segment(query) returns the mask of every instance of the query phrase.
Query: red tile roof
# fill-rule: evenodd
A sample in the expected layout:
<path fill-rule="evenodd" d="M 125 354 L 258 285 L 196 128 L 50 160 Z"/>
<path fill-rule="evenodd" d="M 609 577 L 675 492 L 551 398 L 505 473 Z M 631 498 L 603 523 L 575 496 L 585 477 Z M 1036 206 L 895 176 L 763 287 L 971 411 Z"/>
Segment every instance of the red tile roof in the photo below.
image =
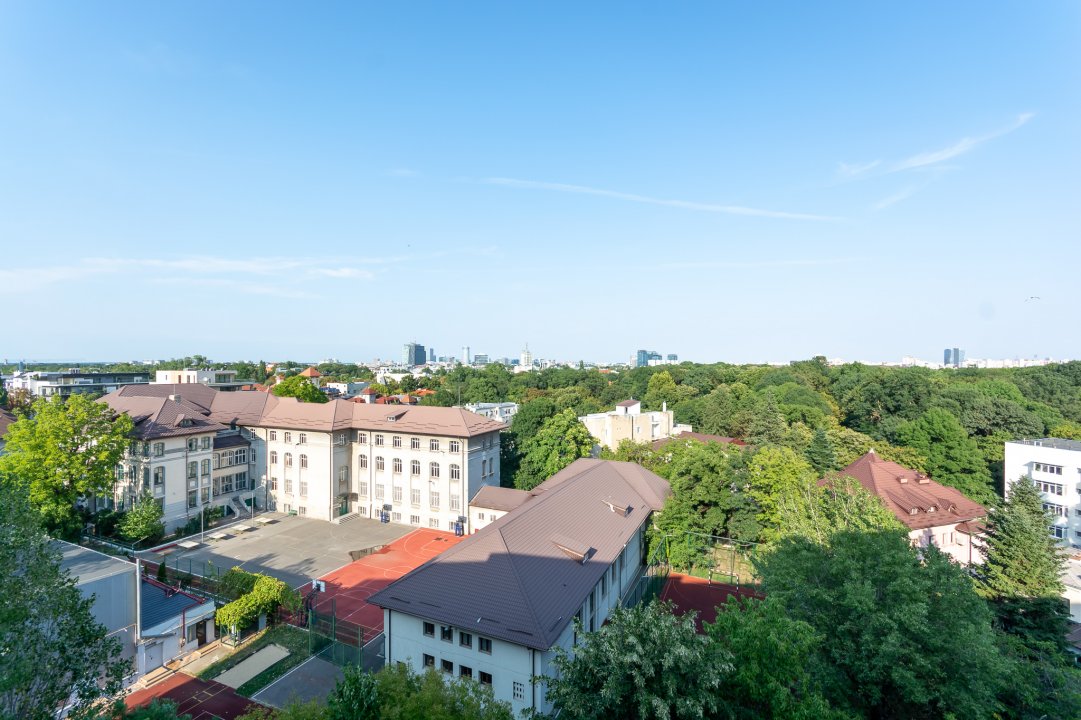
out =
<path fill-rule="evenodd" d="M 321 373 L 314 367 L 309 367 L 298 374 L 301 376 L 309 378 L 322 377 Z"/>
<path fill-rule="evenodd" d="M 822 482 L 829 482 L 835 478 L 847 476 L 856 480 L 865 488 L 878 496 L 902 523 L 912 530 L 963 523 L 985 517 L 988 511 L 981 505 L 969 499 L 956 489 L 939 484 L 923 474 L 879 457 L 871 450 L 835 475 L 824 478 Z"/>

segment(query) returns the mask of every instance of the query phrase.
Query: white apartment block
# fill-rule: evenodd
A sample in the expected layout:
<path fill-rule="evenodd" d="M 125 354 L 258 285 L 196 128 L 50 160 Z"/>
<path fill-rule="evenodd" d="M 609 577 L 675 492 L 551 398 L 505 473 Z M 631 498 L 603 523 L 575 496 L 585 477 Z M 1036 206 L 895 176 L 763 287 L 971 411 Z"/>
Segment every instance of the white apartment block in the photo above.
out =
<path fill-rule="evenodd" d="M 501 402 L 499 403 L 476 403 L 466 404 L 465 408 L 471 412 L 510 425 L 519 408 L 518 403 L 508 402 Z"/>
<path fill-rule="evenodd" d="M 221 505 L 238 514 L 258 507 L 330 521 L 357 516 L 451 531 L 469 532 L 468 504 L 482 487 L 499 484 L 499 433 L 504 425 L 457 408 L 421 407 L 366 404 L 335 400 L 321 405 L 254 391 L 220 393 L 207 386 L 197 385 L 150 385 L 114 393 L 102 400 L 137 419 L 137 438 L 118 478 L 118 499 L 129 502 L 141 492 L 149 491 L 161 499 L 169 528 L 181 525 L 204 505 Z"/>
<path fill-rule="evenodd" d="M 158 370 L 155 374 L 154 384 L 201 384 L 221 390 L 234 390 L 252 381 L 237 380 L 237 371 L 229 369 L 194 369 L 189 368 L 181 370 Z"/>
<path fill-rule="evenodd" d="M 1030 476 L 1040 491 L 1044 502 L 1044 508 L 1052 515 L 1053 521 L 1049 528 L 1050 534 L 1065 544 L 1081 548 L 1081 441 L 1050 438 L 1005 442 L 1004 474 L 1007 496 L 1012 482 L 1023 476 Z"/>
<path fill-rule="evenodd" d="M 527 501 L 420 568 L 373 595 L 369 601 L 383 608 L 387 663 L 405 663 L 417 672 L 433 667 L 451 677 L 465 678 L 491 686 L 496 699 L 508 702 L 516 715 L 522 711 L 551 712 L 543 683 L 534 680 L 553 673 L 557 647 L 570 651 L 577 642 L 575 619 L 588 633 L 601 627 L 615 608 L 639 603 L 646 569 L 646 530 L 653 512 L 660 510 L 670 489 L 666 481 L 634 464 L 582 458 L 534 489 Z"/>

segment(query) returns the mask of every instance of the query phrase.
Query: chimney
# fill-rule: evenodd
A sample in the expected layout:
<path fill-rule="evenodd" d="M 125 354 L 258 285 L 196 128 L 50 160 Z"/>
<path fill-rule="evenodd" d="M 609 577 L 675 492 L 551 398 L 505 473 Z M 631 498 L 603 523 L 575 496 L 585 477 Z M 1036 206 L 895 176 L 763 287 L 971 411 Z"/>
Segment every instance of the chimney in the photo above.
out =
<path fill-rule="evenodd" d="M 177 394 L 172 394 L 168 396 L 169 400 L 177 402 L 180 402 L 182 399 L 181 395 Z"/>

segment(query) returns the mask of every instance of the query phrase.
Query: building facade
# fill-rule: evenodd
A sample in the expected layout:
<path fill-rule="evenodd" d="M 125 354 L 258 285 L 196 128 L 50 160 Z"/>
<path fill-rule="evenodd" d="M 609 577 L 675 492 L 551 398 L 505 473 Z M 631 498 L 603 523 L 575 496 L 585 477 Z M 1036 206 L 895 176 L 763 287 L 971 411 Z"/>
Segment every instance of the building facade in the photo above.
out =
<path fill-rule="evenodd" d="M 136 438 L 118 476 L 117 502 L 129 503 L 144 490 L 161 499 L 169 529 L 185 523 L 207 505 L 220 505 L 227 514 L 250 512 L 257 507 L 331 521 L 354 516 L 469 533 L 468 502 L 484 486 L 500 484 L 500 433 L 505 424 L 456 408 L 370 404 L 335 400 L 320 405 L 253 391 L 222 393 L 200 385 L 153 385 L 108 395 L 103 401 L 136 419 Z M 147 397 L 171 391 L 189 394 Z"/>
<path fill-rule="evenodd" d="M 1004 476 L 1006 483 L 1006 494 L 1008 498 L 1011 483 L 1024 476 L 1030 477 L 1035 483 L 1042 496 L 1044 509 L 1049 512 L 1053 520 L 1048 529 L 1051 536 L 1057 539 L 1065 546 L 1081 548 L 1081 441 L 1051 438 L 1005 442 Z"/>
<path fill-rule="evenodd" d="M 646 571 L 646 533 L 652 513 L 660 510 L 670 490 L 666 481 L 635 464 L 581 459 L 535 488 L 530 498 L 478 532 L 372 596 L 370 602 L 383 608 L 387 663 L 403 663 L 419 672 L 429 668 L 491 686 L 496 699 L 508 702 L 516 715 L 523 711 L 551 712 L 542 677 L 553 674 L 556 649 L 571 651 L 577 642 L 575 620 L 588 632 L 601 628 L 614 608 L 638 603 Z"/>
<path fill-rule="evenodd" d="M 426 364 L 427 360 L 427 352 L 423 345 L 414 342 L 412 343 L 406 343 L 403 347 L 402 360 L 402 364 L 407 367 L 413 367 Z"/>
<path fill-rule="evenodd" d="M 24 389 L 36 396 L 49 398 L 54 396 L 67 397 L 73 394 L 105 394 L 127 385 L 149 383 L 149 374 L 145 372 L 127 373 L 111 373 L 83 372 L 75 370 L 64 372 L 46 372 L 40 371 L 16 372 L 7 383 L 9 389 Z"/>
<path fill-rule="evenodd" d="M 628 440 L 635 442 L 653 442 L 693 430 L 690 425 L 676 424 L 674 420 L 674 412 L 667 409 L 666 404 L 661 411 L 642 412 L 640 401 L 632 399 L 617 404 L 615 410 L 607 413 L 595 413 L 577 418 L 583 423 L 599 444 L 612 450 L 617 449 L 621 441 Z"/>
<path fill-rule="evenodd" d="M 226 369 L 193 369 L 189 368 L 181 370 L 159 370 L 155 372 L 154 384 L 186 384 L 199 383 L 220 390 L 227 391 L 236 390 L 253 382 L 252 380 L 238 380 L 237 371 Z"/>
<path fill-rule="evenodd" d="M 466 404 L 465 408 L 471 412 L 510 425 L 519 407 L 517 403 L 509 402 L 502 402 L 500 403 L 474 403 Z"/>

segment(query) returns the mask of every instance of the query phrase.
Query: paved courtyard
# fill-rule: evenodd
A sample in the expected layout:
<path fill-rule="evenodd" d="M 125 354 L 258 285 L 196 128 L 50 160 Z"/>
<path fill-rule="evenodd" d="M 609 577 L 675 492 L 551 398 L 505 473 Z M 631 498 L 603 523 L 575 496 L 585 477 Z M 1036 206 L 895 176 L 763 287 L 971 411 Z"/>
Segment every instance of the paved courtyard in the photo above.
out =
<path fill-rule="evenodd" d="M 340 525 L 325 521 L 271 513 L 266 513 L 255 518 L 267 518 L 270 522 L 263 524 L 246 521 L 216 531 L 227 535 L 222 539 L 211 539 L 209 531 L 197 547 L 185 549 L 175 545 L 159 553 L 140 553 L 143 558 L 157 563 L 164 555 L 170 570 L 177 566 L 181 571 L 204 575 L 207 562 L 222 572 L 236 565 L 253 572 L 260 572 L 279 578 L 295 588 L 315 578 L 322 577 L 353 561 L 351 553 L 365 550 L 390 543 L 416 529 L 405 525 L 384 523 L 366 518 L 357 518 Z M 242 533 L 237 530 L 236 525 L 255 528 Z"/>

